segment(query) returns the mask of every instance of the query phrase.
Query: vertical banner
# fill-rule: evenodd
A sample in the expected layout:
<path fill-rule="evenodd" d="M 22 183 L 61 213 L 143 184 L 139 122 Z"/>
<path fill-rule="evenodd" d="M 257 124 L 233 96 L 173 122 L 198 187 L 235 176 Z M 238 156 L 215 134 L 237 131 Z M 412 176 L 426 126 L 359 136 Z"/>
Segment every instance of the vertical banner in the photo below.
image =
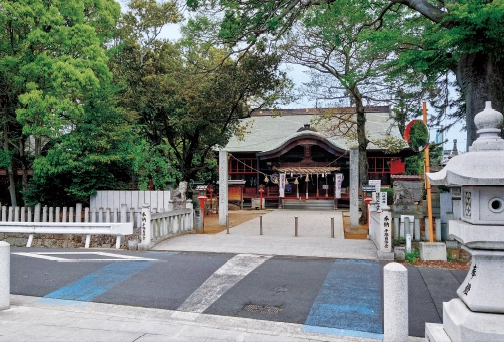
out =
<path fill-rule="evenodd" d="M 279 197 L 283 198 L 284 196 L 285 198 L 285 183 L 286 175 L 285 173 L 281 173 L 279 179 Z"/>
<path fill-rule="evenodd" d="M 342 181 L 343 183 L 344 176 L 342 173 L 339 173 L 335 174 L 335 197 L 336 199 L 340 199 L 341 197 Z"/>

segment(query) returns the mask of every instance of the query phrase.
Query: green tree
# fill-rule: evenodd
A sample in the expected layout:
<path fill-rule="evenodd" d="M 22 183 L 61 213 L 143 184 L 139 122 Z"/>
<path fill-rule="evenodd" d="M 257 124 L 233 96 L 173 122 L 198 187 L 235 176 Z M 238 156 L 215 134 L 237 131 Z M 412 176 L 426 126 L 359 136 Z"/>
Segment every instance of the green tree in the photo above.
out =
<path fill-rule="evenodd" d="M 167 144 L 162 144 L 154 147 L 143 138 L 135 147 L 135 156 L 133 164 L 133 170 L 139 189 L 144 190 L 164 190 L 168 188 L 168 186 L 174 184 L 177 178 L 180 179 L 180 174 L 171 162 L 170 160 L 171 154 L 171 147 Z"/>
<path fill-rule="evenodd" d="M 429 87 L 434 87 L 449 71 L 454 73 L 463 103 L 458 104 L 463 106 L 457 113 L 465 112 L 468 146 L 476 137 L 476 129 L 473 121 L 474 115 L 484 108 L 484 101 L 489 100 L 493 101 L 494 107 L 501 111 L 504 109 L 504 89 L 503 84 L 504 64 L 501 57 L 504 35 L 504 5 L 503 1 L 469 0 L 440 1 L 420 0 L 356 1 L 351 0 L 346 2 L 376 15 L 372 21 L 362 23 L 364 26 L 379 30 L 392 19 L 394 30 L 383 30 L 383 40 L 391 40 L 397 43 L 397 70 L 405 75 L 416 71 L 422 73 Z M 219 2 L 223 12 L 223 19 L 220 26 L 220 38 L 229 43 L 245 42 L 246 46 L 257 44 L 264 44 L 268 37 L 277 37 L 289 31 L 294 23 L 301 19 L 309 7 L 329 7 L 341 1 L 322 1 L 282 0 L 266 1 L 252 0 L 246 1 L 228 0 Z M 188 7 L 195 9 L 215 8 L 217 2 L 206 0 L 187 0 Z M 336 13 L 345 17 L 348 13 Z"/>
<path fill-rule="evenodd" d="M 402 86 L 399 82 L 386 81 L 390 70 L 389 62 L 392 58 L 391 48 L 384 48 L 386 43 L 372 39 L 373 31 L 361 31 L 362 22 L 372 21 L 372 14 L 345 2 L 337 2 L 328 8 L 316 7 L 307 10 L 303 19 L 298 22 L 284 40 L 281 49 L 288 62 L 305 66 L 310 68 L 311 83 L 306 84 L 305 94 L 316 99 L 318 105 L 342 105 L 355 107 L 355 114 L 341 113 L 335 114 L 330 111 L 319 120 L 326 129 L 337 135 L 344 136 L 356 142 L 359 150 L 359 177 L 361 185 L 368 185 L 367 147 L 370 142 L 366 130 L 366 122 L 365 105 L 390 104 L 394 99 L 394 90 Z M 367 213 L 362 211 L 361 222 L 367 222 Z M 345 12 L 346 16 L 338 15 Z"/>
<path fill-rule="evenodd" d="M 425 152 L 423 151 L 411 156 L 406 158 L 405 161 L 406 165 L 405 170 L 406 175 L 425 175 Z M 438 144 L 431 142 L 429 146 L 430 165 L 440 165 L 443 153 L 442 144 Z"/>
<path fill-rule="evenodd" d="M 47 143 L 33 163 L 33 176 L 29 183 L 28 189 L 24 192 L 26 201 L 30 204 L 39 202 L 49 205 L 72 205 L 77 202 L 88 203 L 90 195 L 96 193 L 96 190 L 125 189 L 130 187 L 132 165 L 136 157 L 134 143 L 136 136 L 132 130 L 131 120 L 117 106 L 113 96 L 112 89 L 107 89 L 106 84 L 89 94 L 90 98 L 83 102 L 83 113 L 73 123 L 65 126 L 64 132 Z"/>
<path fill-rule="evenodd" d="M 110 64 L 117 81 L 123 86 L 121 104 L 137 115 L 140 132 L 155 149 L 162 147 L 172 161 L 173 166 L 178 170 L 180 179 L 187 181 L 193 179 L 210 165 L 216 165 L 212 161 L 214 148 L 225 145 L 234 132 L 238 129 L 238 120 L 249 113 L 249 104 L 255 100 L 259 106 L 275 103 L 283 94 L 283 90 L 290 85 L 284 73 L 279 70 L 280 57 L 274 55 L 245 53 L 236 60 L 226 59 L 227 51 L 205 44 L 199 44 L 187 32 L 183 41 L 175 43 L 160 39 L 147 39 L 149 32 L 158 32 L 138 20 L 123 20 L 117 47 L 118 52 L 113 56 Z M 149 1 L 136 1 L 137 7 L 132 8 L 125 18 L 139 18 L 141 13 L 146 17 L 156 17 L 162 5 L 148 6 Z M 157 21 L 154 25 L 164 25 Z M 132 32 L 144 32 L 133 35 Z"/>
<path fill-rule="evenodd" d="M 14 190 L 14 175 L 18 168 L 23 170 L 23 189 L 29 201 L 44 200 L 43 188 L 68 196 L 59 198 L 64 201 L 70 198 L 83 198 L 101 186 L 109 184 L 108 167 L 119 158 L 118 148 L 128 136 L 131 131 L 127 124 L 128 118 L 114 107 L 114 90 L 110 84 L 112 78 L 107 66 L 107 57 L 103 46 L 113 35 L 120 12 L 120 5 L 112 0 L 54 0 L 46 1 L 24 0 L 3 0 L 0 5 L 0 70 L 1 80 L 0 95 L 3 124 L 3 155 L 0 159 L 8 169 L 10 182 L 11 204 L 16 205 Z M 34 169 L 32 188 L 28 188 L 28 168 Z"/>

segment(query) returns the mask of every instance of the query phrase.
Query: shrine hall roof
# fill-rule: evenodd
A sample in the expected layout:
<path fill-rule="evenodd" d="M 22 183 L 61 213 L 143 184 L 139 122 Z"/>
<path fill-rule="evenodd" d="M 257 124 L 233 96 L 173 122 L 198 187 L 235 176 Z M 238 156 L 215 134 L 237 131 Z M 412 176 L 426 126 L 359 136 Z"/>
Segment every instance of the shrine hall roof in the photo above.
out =
<path fill-rule="evenodd" d="M 252 112 L 251 117 L 240 120 L 242 125 L 248 125 L 243 140 L 239 140 L 236 136 L 232 137 L 224 150 L 231 152 L 264 152 L 274 150 L 293 138 L 311 135 L 322 137 L 334 146 L 340 149 L 347 150 L 352 147 L 357 147 L 357 143 L 341 135 L 326 132 L 313 124 L 318 116 L 330 111 L 339 114 L 354 116 L 351 120 L 355 121 L 355 108 L 329 108 L 327 109 L 290 109 L 268 110 L 257 110 Z M 389 107 L 366 107 L 366 130 L 371 140 L 389 137 L 393 137 L 403 140 L 396 125 L 390 115 Z M 369 142 L 368 150 L 381 150 L 382 148 Z"/>

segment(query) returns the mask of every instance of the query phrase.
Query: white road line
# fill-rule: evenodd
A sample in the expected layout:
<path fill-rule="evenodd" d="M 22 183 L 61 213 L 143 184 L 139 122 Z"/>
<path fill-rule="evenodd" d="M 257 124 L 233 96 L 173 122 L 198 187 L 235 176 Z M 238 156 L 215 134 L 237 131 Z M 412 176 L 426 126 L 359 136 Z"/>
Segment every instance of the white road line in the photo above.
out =
<path fill-rule="evenodd" d="M 131 260 L 156 260 L 158 259 L 153 259 L 135 256 L 118 254 L 105 252 L 34 252 L 34 254 L 55 255 L 82 255 L 91 254 L 98 255 L 115 258 L 119 258 Z"/>
<path fill-rule="evenodd" d="M 24 256 L 37 258 L 50 260 L 57 261 L 65 261 L 69 259 L 67 259 L 56 257 L 45 255 L 32 253 L 28 253 L 16 252 L 17 253 L 12 253 L 12 254 Z"/>
<path fill-rule="evenodd" d="M 111 258 L 103 259 L 95 258 L 93 259 L 68 259 L 58 260 L 58 262 L 89 262 L 106 261 L 104 262 L 111 261 L 158 261 L 158 259 L 141 258 L 135 259 L 117 259 Z"/>
<path fill-rule="evenodd" d="M 238 254 L 221 267 L 211 276 L 194 292 L 185 300 L 177 310 L 181 311 L 202 313 L 223 294 L 251 272 L 272 256 L 266 255 Z"/>
<path fill-rule="evenodd" d="M 104 261 L 157 261 L 158 259 L 147 258 L 125 255 L 103 252 L 32 252 L 28 253 L 20 252 L 13 252 L 12 254 L 55 261 L 60 262 L 81 262 Z M 110 258 L 84 258 L 74 259 L 51 256 L 52 255 L 91 255 L 99 255 L 104 256 Z"/>

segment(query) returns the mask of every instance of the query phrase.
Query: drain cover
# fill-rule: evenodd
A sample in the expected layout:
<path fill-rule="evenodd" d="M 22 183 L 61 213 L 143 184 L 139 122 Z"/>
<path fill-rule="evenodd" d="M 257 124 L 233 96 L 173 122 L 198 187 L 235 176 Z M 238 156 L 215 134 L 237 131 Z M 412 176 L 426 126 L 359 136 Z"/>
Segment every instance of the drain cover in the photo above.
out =
<path fill-rule="evenodd" d="M 264 313 L 273 314 L 277 313 L 281 311 L 280 307 L 264 305 L 250 304 L 244 306 L 243 310 L 245 311 L 252 312 Z"/>

